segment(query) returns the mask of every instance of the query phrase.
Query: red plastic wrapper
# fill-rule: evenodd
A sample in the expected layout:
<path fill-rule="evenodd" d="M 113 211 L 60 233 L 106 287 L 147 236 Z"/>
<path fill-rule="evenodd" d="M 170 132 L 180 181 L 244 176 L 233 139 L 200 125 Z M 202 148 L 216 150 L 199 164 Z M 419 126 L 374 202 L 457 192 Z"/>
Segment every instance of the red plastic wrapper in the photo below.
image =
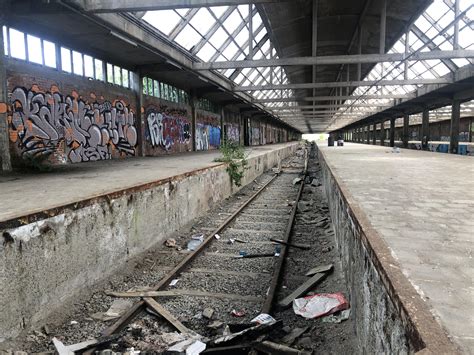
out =
<path fill-rule="evenodd" d="M 336 293 L 332 294 L 317 294 L 293 300 L 293 309 L 295 313 L 309 319 L 321 317 L 340 311 L 345 310 L 349 308 L 349 302 L 347 301 L 342 293 Z"/>

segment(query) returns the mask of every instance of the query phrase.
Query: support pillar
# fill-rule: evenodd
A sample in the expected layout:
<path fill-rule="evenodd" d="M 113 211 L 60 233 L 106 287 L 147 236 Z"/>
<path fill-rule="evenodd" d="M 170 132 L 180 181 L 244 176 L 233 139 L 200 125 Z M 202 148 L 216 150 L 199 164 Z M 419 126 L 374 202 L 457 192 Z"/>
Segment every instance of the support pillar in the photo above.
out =
<path fill-rule="evenodd" d="M 454 154 L 458 154 L 459 148 L 459 142 L 460 120 L 460 101 L 458 100 L 454 100 L 452 104 L 451 126 L 450 127 L 450 153 Z"/>
<path fill-rule="evenodd" d="M 220 125 L 221 127 L 221 144 L 223 144 L 225 140 L 225 131 L 224 127 L 225 123 L 225 111 L 223 106 L 221 109 Z"/>
<path fill-rule="evenodd" d="M 7 117 L 8 99 L 6 69 L 6 63 L 4 49 L 4 43 L 3 32 L 0 25 L 0 166 L 2 171 L 12 171 L 10 152 L 9 149 L 9 141 Z M 0 24 L 4 23 L 4 15 L 5 17 L 4 5 L 0 5 Z"/>
<path fill-rule="evenodd" d="M 409 117 L 411 117 L 407 114 L 405 114 L 403 118 L 403 136 L 402 134 L 403 146 L 404 148 L 408 148 L 409 134 Z"/>
<path fill-rule="evenodd" d="M 380 145 L 383 146 L 384 146 L 385 142 L 384 144 L 385 136 L 385 127 L 384 122 L 385 124 L 384 120 L 382 123 L 381 121 L 380 137 Z"/>
<path fill-rule="evenodd" d="M 367 129 L 366 134 L 366 144 L 370 144 L 370 125 L 368 125 L 366 129 Z"/>
<path fill-rule="evenodd" d="M 192 150 L 195 151 L 197 150 L 196 133 L 196 128 L 197 112 L 196 108 L 198 99 L 197 98 L 195 94 L 195 92 L 192 92 L 190 96 L 191 114 L 192 143 Z"/>
<path fill-rule="evenodd" d="M 390 121 L 390 147 L 394 147 L 395 145 L 395 118 L 391 118 Z"/>
<path fill-rule="evenodd" d="M 145 122 L 146 118 L 143 105 L 144 101 L 143 86 L 143 80 L 142 75 L 140 70 L 137 72 L 131 72 L 131 87 L 133 91 L 135 91 L 137 103 L 137 131 L 139 132 L 137 141 L 138 147 L 138 155 L 142 157 L 146 155 L 145 146 L 145 133 L 146 126 Z"/>
<path fill-rule="evenodd" d="M 376 145 L 376 123 L 374 123 L 373 126 L 372 144 L 375 145 Z"/>
<path fill-rule="evenodd" d="M 424 109 L 422 115 L 422 149 L 424 150 L 428 150 L 428 144 L 430 139 L 429 128 L 429 111 L 428 109 Z"/>

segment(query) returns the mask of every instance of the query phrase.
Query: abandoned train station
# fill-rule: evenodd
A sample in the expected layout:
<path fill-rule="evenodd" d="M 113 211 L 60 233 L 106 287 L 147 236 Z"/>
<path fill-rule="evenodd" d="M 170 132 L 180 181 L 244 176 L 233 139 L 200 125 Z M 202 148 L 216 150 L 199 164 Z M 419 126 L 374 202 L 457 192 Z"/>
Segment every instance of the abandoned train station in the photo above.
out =
<path fill-rule="evenodd" d="M 474 0 L 0 0 L 0 355 L 239 354 L 474 354 L 474 157 Z"/>

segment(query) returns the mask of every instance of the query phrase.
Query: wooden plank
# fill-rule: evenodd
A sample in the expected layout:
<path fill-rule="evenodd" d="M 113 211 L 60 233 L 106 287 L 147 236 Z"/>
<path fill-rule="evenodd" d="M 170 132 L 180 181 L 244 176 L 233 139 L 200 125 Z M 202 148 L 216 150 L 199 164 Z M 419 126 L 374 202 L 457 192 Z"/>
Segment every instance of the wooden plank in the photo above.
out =
<path fill-rule="evenodd" d="M 184 296 L 203 297 L 220 298 L 225 299 L 245 301 L 252 302 L 261 302 L 263 297 L 257 296 L 249 296 L 233 294 L 219 293 L 215 293 L 203 291 L 196 290 L 176 289 L 177 290 L 157 291 L 143 291 L 121 292 L 106 292 L 107 295 L 115 297 L 167 297 Z"/>
<path fill-rule="evenodd" d="M 271 238 L 270 240 L 273 242 L 291 247 L 293 247 L 304 250 L 308 250 L 311 249 L 311 246 L 307 244 L 300 244 L 292 243 L 288 243 L 282 240 Z"/>
<path fill-rule="evenodd" d="M 329 273 L 330 272 L 318 273 L 316 274 L 301 285 L 294 291 L 289 295 L 277 304 L 281 308 L 285 308 L 290 306 L 293 300 L 305 294 L 310 290 L 317 284 L 323 280 Z"/>
<path fill-rule="evenodd" d="M 186 327 L 167 310 L 153 299 L 148 297 L 144 298 L 145 303 L 157 313 L 159 314 L 164 318 L 180 332 L 182 333 L 189 334 L 193 334 L 195 333 Z"/>
<path fill-rule="evenodd" d="M 324 265 L 316 267 L 310 270 L 304 275 L 309 276 L 310 276 L 314 275 L 318 273 L 322 273 L 327 272 L 333 269 L 333 264 L 327 264 L 329 265 Z"/>

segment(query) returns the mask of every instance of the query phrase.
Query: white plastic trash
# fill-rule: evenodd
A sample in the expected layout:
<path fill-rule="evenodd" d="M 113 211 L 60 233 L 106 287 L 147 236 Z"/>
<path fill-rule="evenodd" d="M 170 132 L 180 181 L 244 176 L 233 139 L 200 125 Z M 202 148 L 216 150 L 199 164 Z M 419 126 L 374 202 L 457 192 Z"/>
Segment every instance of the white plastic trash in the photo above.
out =
<path fill-rule="evenodd" d="M 293 302 L 293 309 L 295 314 L 303 316 L 305 318 L 311 319 L 320 317 L 334 313 L 338 311 L 344 310 L 349 308 L 349 302 L 347 301 L 342 293 L 336 293 L 332 294 L 316 294 L 314 295 L 296 299 Z"/>

